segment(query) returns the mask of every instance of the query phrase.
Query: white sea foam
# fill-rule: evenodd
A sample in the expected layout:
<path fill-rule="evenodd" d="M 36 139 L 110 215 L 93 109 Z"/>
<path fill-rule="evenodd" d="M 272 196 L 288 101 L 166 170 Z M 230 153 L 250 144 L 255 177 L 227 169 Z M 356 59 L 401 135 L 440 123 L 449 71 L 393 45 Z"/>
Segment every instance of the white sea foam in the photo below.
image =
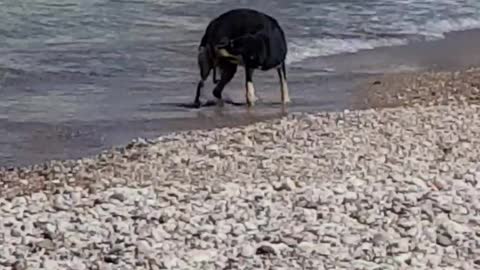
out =
<path fill-rule="evenodd" d="M 444 38 L 446 33 L 456 31 L 475 29 L 480 28 L 480 18 L 461 18 L 457 19 L 431 20 L 422 25 L 416 25 L 412 24 L 401 28 L 402 30 L 397 32 L 391 33 L 400 36 L 405 36 L 405 38 L 373 38 L 368 39 L 354 38 L 298 38 L 289 40 L 289 53 L 287 57 L 287 64 L 296 63 L 312 57 L 318 57 L 346 53 L 353 53 L 358 51 L 388 46 L 403 45 L 409 42 L 408 36 L 422 36 L 427 40 L 435 40 Z"/>
<path fill-rule="evenodd" d="M 300 39 L 292 40 L 289 44 L 289 52 L 287 56 L 287 63 L 292 63 L 299 62 L 308 58 L 345 53 L 352 53 L 360 50 L 371 49 L 378 47 L 406 44 L 407 40 L 403 39 L 376 39 L 372 40 L 352 39 L 345 39 L 328 38 L 324 39 Z"/>
<path fill-rule="evenodd" d="M 475 29 L 480 28 L 480 15 L 479 18 L 462 18 L 454 19 L 432 20 L 428 21 L 422 25 L 416 25 L 412 24 L 405 28 L 406 29 L 400 32 L 403 34 L 416 34 L 424 36 L 429 40 L 443 38 L 446 33 L 450 32 L 466 30 Z"/>

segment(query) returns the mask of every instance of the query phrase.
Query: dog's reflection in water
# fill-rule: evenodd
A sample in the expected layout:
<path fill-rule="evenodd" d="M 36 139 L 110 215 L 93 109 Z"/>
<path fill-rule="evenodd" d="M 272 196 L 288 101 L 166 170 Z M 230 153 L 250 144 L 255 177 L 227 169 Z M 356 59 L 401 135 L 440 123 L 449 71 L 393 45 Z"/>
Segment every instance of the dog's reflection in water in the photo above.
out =
<path fill-rule="evenodd" d="M 178 104 L 179 107 L 189 108 L 193 109 L 197 109 L 203 107 L 209 107 L 218 106 L 222 107 L 226 104 L 236 106 L 244 106 L 247 104 L 244 102 L 236 102 L 230 99 L 217 99 L 215 100 L 207 100 L 206 102 L 202 103 L 198 102 L 190 103 L 186 103 Z"/>

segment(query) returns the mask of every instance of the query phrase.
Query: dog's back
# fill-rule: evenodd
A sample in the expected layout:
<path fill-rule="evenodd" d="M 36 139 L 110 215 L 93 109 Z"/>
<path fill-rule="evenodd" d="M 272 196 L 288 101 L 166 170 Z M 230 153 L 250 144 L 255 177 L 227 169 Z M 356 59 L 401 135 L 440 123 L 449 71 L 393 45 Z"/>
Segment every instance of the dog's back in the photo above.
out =
<path fill-rule="evenodd" d="M 221 15 L 210 22 L 200 43 L 200 50 L 207 49 L 210 58 L 214 55 L 214 51 L 215 46 L 229 40 L 233 40 L 249 34 L 263 33 L 270 41 L 267 50 L 268 56 L 265 63 L 261 69 L 269 69 L 282 63 L 285 59 L 287 52 L 287 47 L 284 33 L 277 20 L 270 16 L 255 10 L 243 8 L 244 9 L 233 9 Z"/>

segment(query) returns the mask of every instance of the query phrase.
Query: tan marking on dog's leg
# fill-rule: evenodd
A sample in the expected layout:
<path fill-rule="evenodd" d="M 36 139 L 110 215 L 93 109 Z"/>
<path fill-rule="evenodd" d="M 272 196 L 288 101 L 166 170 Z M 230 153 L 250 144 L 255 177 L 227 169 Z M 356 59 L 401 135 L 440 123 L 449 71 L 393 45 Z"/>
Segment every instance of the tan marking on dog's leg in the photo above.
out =
<path fill-rule="evenodd" d="M 246 90 L 246 94 L 247 104 L 250 106 L 254 106 L 256 99 L 254 86 L 252 82 L 247 82 Z"/>
<path fill-rule="evenodd" d="M 279 69 L 278 72 L 279 77 L 281 86 L 281 100 L 283 104 L 286 104 L 291 102 L 289 95 L 289 92 L 287 80 L 286 80 L 284 72 L 283 73 L 282 69 Z"/>
<path fill-rule="evenodd" d="M 289 98 L 289 93 L 287 81 L 282 77 L 281 84 L 281 93 L 282 103 L 286 104 L 291 102 L 290 96 Z"/>

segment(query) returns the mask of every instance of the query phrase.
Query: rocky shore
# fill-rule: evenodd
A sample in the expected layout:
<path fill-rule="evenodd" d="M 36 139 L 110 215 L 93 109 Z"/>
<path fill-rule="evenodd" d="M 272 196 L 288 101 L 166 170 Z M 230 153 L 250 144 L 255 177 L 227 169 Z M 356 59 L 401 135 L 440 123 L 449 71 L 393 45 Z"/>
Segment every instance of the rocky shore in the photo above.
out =
<path fill-rule="evenodd" d="M 409 72 L 390 74 L 386 74 L 369 78 L 358 86 L 362 90 L 357 92 L 352 101 L 354 107 L 359 109 L 370 108 L 406 107 L 418 105 L 426 106 L 441 105 L 445 105 L 455 103 L 480 104 L 480 68 L 471 68 L 457 71 L 427 72 Z"/>
<path fill-rule="evenodd" d="M 2 169 L 0 175 L 0 269 L 342 269 L 480 269 L 480 106 L 473 102 L 454 102 L 426 104 L 415 102 L 399 104 L 400 97 L 394 99 L 387 108 L 348 111 L 339 113 L 292 114 L 286 117 L 238 127 L 176 133 L 150 141 L 139 139 L 124 147 L 105 152 L 95 157 L 72 161 L 62 161 L 22 168 Z M 438 87 L 435 93 L 448 92 L 443 85 Z M 374 85 L 385 85 L 385 80 Z"/>

